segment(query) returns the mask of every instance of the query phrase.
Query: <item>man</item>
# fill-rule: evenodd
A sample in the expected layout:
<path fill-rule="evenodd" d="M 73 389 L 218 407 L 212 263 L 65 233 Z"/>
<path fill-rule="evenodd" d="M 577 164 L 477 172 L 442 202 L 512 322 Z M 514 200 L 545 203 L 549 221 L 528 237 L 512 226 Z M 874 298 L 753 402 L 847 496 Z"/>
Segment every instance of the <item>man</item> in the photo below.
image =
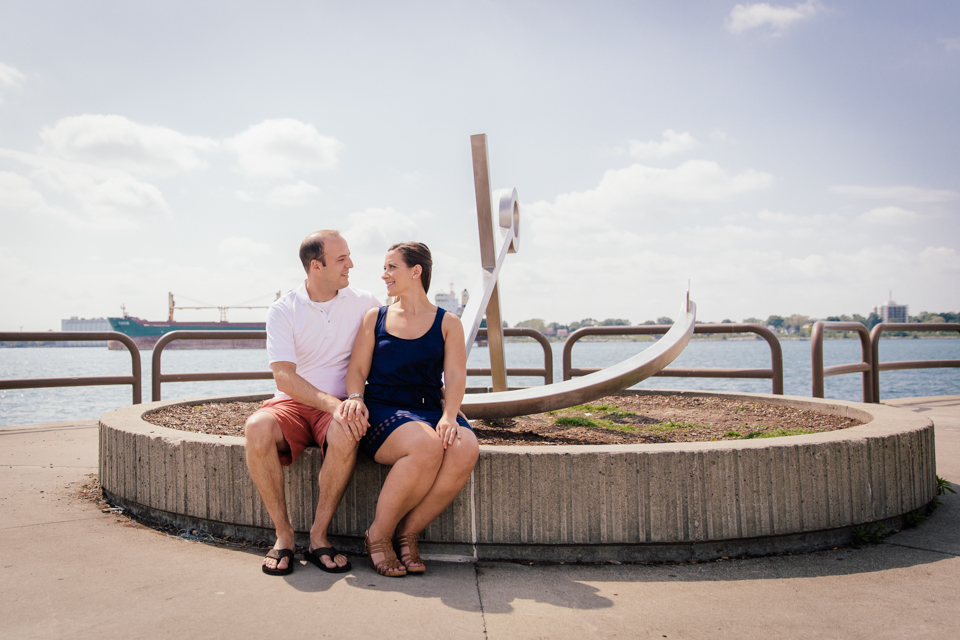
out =
<path fill-rule="evenodd" d="M 338 573 L 351 569 L 348 559 L 334 549 L 327 537 L 327 529 L 353 472 L 360 433 L 351 430 L 339 419 L 338 410 L 346 396 L 345 375 L 355 337 L 364 314 L 380 305 L 372 294 L 349 287 L 349 270 L 353 267 L 347 242 L 336 231 L 320 230 L 303 239 L 300 249 L 300 258 L 307 275 L 304 283 L 275 302 L 268 311 L 266 324 L 268 356 L 278 390 L 274 398 L 269 400 L 246 421 L 245 430 L 247 463 L 252 478 L 275 526 L 277 541 L 263 562 L 262 571 L 270 575 L 287 575 L 293 571 L 295 536 L 286 508 L 282 467 L 290 465 L 306 446 L 318 445 L 324 453 L 319 482 L 320 494 L 305 559 L 325 571 Z"/>

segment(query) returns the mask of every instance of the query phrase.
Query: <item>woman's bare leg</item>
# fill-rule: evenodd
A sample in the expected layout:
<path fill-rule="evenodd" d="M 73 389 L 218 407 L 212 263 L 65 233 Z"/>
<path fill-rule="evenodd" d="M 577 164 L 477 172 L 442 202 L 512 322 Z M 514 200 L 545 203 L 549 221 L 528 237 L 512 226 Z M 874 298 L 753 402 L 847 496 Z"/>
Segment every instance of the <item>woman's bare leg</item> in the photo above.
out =
<path fill-rule="evenodd" d="M 392 537 L 400 520 L 412 509 L 421 502 L 433 486 L 444 457 L 444 451 L 438 435 L 431 426 L 420 422 L 408 422 L 397 428 L 388 438 L 378 451 L 375 458 L 378 463 L 392 466 L 383 485 L 378 500 L 375 518 L 368 530 L 369 539 L 373 541 L 386 537 Z M 376 564 L 383 560 L 381 554 L 371 559 Z"/>
<path fill-rule="evenodd" d="M 432 486 L 420 502 L 415 505 L 400 522 L 397 534 L 420 533 L 452 503 L 469 478 L 479 456 L 479 447 L 475 434 L 469 429 L 460 426 L 460 438 L 445 450 L 442 463 Z"/>

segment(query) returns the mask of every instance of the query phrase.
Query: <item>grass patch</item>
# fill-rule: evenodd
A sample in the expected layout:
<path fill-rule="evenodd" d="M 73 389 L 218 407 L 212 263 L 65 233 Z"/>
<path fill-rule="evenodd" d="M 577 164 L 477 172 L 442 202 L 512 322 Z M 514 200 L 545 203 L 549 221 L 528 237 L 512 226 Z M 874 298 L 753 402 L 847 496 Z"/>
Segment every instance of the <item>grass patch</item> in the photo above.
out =
<path fill-rule="evenodd" d="M 814 433 L 814 431 L 803 429 L 785 429 L 781 427 L 760 427 L 761 430 L 751 432 L 741 436 L 744 439 L 767 438 L 775 437 L 792 436 Z"/>
<path fill-rule="evenodd" d="M 563 416 L 555 421 L 556 424 L 571 426 L 603 426 L 598 424 L 575 424 L 567 421 L 568 418 L 576 420 L 581 418 L 575 416 L 564 416 L 564 414 L 575 412 L 585 413 L 589 415 L 596 414 L 600 415 L 599 419 L 614 420 L 627 418 L 636 416 L 636 413 L 623 410 L 613 404 L 582 404 L 563 409 L 556 410 L 545 412 L 551 416 Z M 582 419 L 590 420 L 589 416 Z"/>
<path fill-rule="evenodd" d="M 599 418 L 590 418 L 578 416 L 565 416 L 554 419 L 554 424 L 558 426 L 569 427 L 591 427 L 623 432 L 630 433 L 637 433 L 643 429 L 630 425 L 618 424 L 610 420 Z"/>
<path fill-rule="evenodd" d="M 688 423 L 679 423 L 671 420 L 670 421 L 649 426 L 648 429 L 652 431 L 670 431 L 680 429 L 703 428 L 699 425 Z"/>
<path fill-rule="evenodd" d="M 618 409 L 614 409 L 610 410 L 604 410 L 604 418 L 609 419 L 622 419 L 636 416 L 635 412 L 626 411 Z"/>
<path fill-rule="evenodd" d="M 582 404 L 559 410 L 557 411 L 569 411 L 592 412 L 599 412 L 618 411 L 619 409 L 615 404 L 600 404 L 596 405 L 588 404 Z"/>
<path fill-rule="evenodd" d="M 598 420 L 590 418 L 578 416 L 565 416 L 556 418 L 554 424 L 561 426 L 572 427 L 599 427 Z"/>

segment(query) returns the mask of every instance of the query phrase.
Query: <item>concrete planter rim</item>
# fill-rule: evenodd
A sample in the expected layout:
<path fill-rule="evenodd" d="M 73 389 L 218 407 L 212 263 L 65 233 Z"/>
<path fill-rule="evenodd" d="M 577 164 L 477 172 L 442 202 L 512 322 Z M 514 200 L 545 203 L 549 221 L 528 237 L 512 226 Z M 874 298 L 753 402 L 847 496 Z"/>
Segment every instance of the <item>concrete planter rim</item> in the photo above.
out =
<path fill-rule="evenodd" d="M 841 415 L 859 420 L 865 424 L 836 430 L 809 434 L 742 440 L 726 440 L 697 442 L 642 444 L 586 444 L 580 445 L 562 444 L 540 445 L 481 445 L 481 451 L 496 453 L 541 454 L 610 452 L 615 453 L 674 450 L 679 451 L 704 451 L 739 449 L 757 449 L 834 442 L 902 433 L 929 427 L 929 419 L 905 409 L 879 404 L 868 404 L 839 400 L 778 395 L 711 391 L 647 390 L 626 390 L 625 395 L 674 395 L 684 397 L 716 397 L 788 406 L 822 413 L 837 414 L 838 407 L 842 409 Z M 139 433 L 150 433 L 166 439 L 236 445 L 243 445 L 244 437 L 208 434 L 166 427 L 147 422 L 144 418 L 167 407 L 180 405 L 193 406 L 215 403 L 263 401 L 274 394 L 258 394 L 196 397 L 167 400 L 127 406 L 105 413 L 100 419 Z"/>

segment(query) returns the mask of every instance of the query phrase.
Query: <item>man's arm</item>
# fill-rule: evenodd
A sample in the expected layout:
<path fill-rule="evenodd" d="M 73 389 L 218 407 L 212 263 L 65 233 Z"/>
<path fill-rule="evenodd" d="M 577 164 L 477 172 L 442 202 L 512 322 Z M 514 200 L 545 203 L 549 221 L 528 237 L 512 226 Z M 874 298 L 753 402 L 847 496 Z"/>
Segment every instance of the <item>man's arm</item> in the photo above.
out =
<path fill-rule="evenodd" d="M 318 389 L 296 373 L 296 366 L 293 362 L 280 361 L 269 364 L 271 369 L 278 389 L 300 403 L 335 415 L 342 401 Z"/>

